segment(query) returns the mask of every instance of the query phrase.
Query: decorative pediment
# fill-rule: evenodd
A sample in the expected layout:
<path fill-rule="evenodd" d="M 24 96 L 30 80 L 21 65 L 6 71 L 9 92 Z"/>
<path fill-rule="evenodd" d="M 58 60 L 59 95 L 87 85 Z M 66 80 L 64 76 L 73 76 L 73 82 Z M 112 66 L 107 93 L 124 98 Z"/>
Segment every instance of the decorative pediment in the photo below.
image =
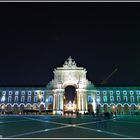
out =
<path fill-rule="evenodd" d="M 64 63 L 63 67 L 67 69 L 70 68 L 70 69 L 75 68 L 77 67 L 75 62 L 71 57 L 70 55 L 69 57 Z"/>

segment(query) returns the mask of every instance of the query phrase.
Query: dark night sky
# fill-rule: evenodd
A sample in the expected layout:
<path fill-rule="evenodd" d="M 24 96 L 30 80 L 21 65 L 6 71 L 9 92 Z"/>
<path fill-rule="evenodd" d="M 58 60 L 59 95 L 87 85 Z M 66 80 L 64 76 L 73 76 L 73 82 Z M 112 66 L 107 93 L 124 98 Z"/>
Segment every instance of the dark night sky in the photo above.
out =
<path fill-rule="evenodd" d="M 94 85 L 99 84 L 104 79 L 118 66 L 118 70 L 108 81 L 108 85 L 140 85 L 140 3 L 66 3 L 45 3 L 0 3 L 0 85 L 46 85 L 53 77 L 53 69 L 59 66 L 62 66 L 65 60 L 71 55 L 76 62 L 78 66 L 84 66 L 87 70 L 87 77 Z"/>

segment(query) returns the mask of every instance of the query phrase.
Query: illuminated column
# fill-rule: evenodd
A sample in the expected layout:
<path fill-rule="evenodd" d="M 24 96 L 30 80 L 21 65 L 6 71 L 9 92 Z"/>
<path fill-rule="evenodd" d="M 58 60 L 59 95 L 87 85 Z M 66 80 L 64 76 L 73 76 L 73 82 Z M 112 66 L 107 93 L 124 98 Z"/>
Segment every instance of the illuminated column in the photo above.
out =
<path fill-rule="evenodd" d="M 87 92 L 85 95 L 85 111 L 87 112 L 88 111 L 88 107 L 87 98 Z"/>
<path fill-rule="evenodd" d="M 57 113 L 56 112 L 56 102 L 57 104 L 56 99 L 56 93 L 54 93 L 53 96 L 54 97 L 53 100 L 53 114 Z"/>
<path fill-rule="evenodd" d="M 64 97 L 64 93 L 61 93 L 60 96 L 60 110 L 63 111 L 63 103 Z"/>
<path fill-rule="evenodd" d="M 81 108 L 82 106 L 81 111 L 84 111 L 84 104 L 83 93 L 81 95 Z"/>
<path fill-rule="evenodd" d="M 93 96 L 93 110 L 96 114 L 96 106 L 97 108 L 96 102 L 95 93 Z"/>
<path fill-rule="evenodd" d="M 81 100 L 80 102 L 81 99 L 80 94 L 77 90 L 77 110 L 80 111 L 81 111 Z"/>

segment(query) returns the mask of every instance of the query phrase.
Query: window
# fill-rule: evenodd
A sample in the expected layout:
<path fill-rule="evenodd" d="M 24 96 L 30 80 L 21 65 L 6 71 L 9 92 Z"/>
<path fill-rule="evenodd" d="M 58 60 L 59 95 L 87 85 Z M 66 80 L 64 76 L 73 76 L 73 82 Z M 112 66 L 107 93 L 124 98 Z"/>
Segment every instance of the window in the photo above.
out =
<path fill-rule="evenodd" d="M 31 91 L 28 91 L 28 95 L 31 95 Z"/>
<path fill-rule="evenodd" d="M 106 102 L 107 102 L 107 96 L 103 96 L 103 101 Z"/>
<path fill-rule="evenodd" d="M 44 102 L 44 97 L 41 97 L 41 102 Z"/>
<path fill-rule="evenodd" d="M 127 103 L 127 96 L 125 96 L 123 98 L 125 103 L 126 101 Z"/>
<path fill-rule="evenodd" d="M 134 102 L 134 96 L 130 96 L 130 101 L 133 102 Z"/>
<path fill-rule="evenodd" d="M 121 100 L 120 96 L 117 96 L 117 101 L 120 102 Z"/>
<path fill-rule="evenodd" d="M 110 91 L 110 95 L 113 95 L 113 91 Z"/>
<path fill-rule="evenodd" d="M 97 96 L 97 102 L 100 102 L 100 96 Z"/>
<path fill-rule="evenodd" d="M 27 101 L 28 103 L 31 102 L 31 96 L 28 96 Z"/>
<path fill-rule="evenodd" d="M 88 102 L 92 102 L 92 97 L 90 96 L 88 96 Z"/>
<path fill-rule="evenodd" d="M 6 95 L 6 91 L 2 91 L 2 95 Z"/>
<path fill-rule="evenodd" d="M 6 99 L 4 94 L 1 98 L 1 102 L 4 103 Z"/>
<path fill-rule="evenodd" d="M 122 92 L 124 93 L 122 94 L 127 95 L 127 92 L 125 91 Z"/>
<path fill-rule="evenodd" d="M 116 91 L 116 94 L 119 95 L 120 95 L 120 91 Z"/>
<path fill-rule="evenodd" d="M 18 96 L 15 96 L 14 102 L 18 102 Z"/>
<path fill-rule="evenodd" d="M 37 96 L 34 96 L 34 101 L 36 104 L 37 100 Z"/>
<path fill-rule="evenodd" d="M 107 93 L 107 91 L 103 91 L 103 95 L 106 95 Z"/>
<path fill-rule="evenodd" d="M 52 96 L 49 96 L 49 102 L 52 103 Z"/>
<path fill-rule="evenodd" d="M 44 95 L 44 91 L 41 91 L 41 95 Z"/>
<path fill-rule="evenodd" d="M 22 90 L 21 95 L 25 95 L 25 91 L 23 91 Z"/>
<path fill-rule="evenodd" d="M 24 96 L 21 96 L 21 101 L 23 104 L 25 97 Z"/>
<path fill-rule="evenodd" d="M 8 98 L 8 103 L 11 103 L 12 101 L 12 97 L 10 95 Z"/>
<path fill-rule="evenodd" d="M 12 95 L 12 91 L 9 91 L 9 95 Z"/>
<path fill-rule="evenodd" d="M 37 95 L 37 92 L 34 92 L 34 95 Z"/>
<path fill-rule="evenodd" d="M 140 95 L 140 91 L 136 91 L 137 95 Z"/>
<path fill-rule="evenodd" d="M 110 101 L 113 102 L 114 100 L 114 96 L 110 96 Z"/>
<path fill-rule="evenodd" d="M 133 95 L 135 93 L 132 91 L 130 91 L 130 95 Z"/>
<path fill-rule="evenodd" d="M 18 95 L 20 93 L 17 91 L 15 91 L 15 95 Z"/>
<path fill-rule="evenodd" d="M 97 91 L 96 94 L 99 95 L 100 95 L 100 91 Z"/>
<path fill-rule="evenodd" d="M 137 102 L 140 102 L 140 96 L 137 96 Z"/>

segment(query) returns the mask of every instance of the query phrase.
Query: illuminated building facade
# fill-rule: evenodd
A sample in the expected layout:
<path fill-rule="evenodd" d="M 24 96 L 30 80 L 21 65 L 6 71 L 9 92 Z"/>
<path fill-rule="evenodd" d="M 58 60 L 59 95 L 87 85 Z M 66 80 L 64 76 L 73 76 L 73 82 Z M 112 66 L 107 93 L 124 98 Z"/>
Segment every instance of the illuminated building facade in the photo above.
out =
<path fill-rule="evenodd" d="M 140 111 L 140 87 L 95 87 L 91 82 L 87 80 L 86 75 L 87 72 L 85 68 L 81 67 L 77 67 L 75 62 L 70 56 L 64 63 L 63 67 L 57 67 L 54 71 L 54 79 L 48 83 L 46 87 L 0 87 L 0 106 L 1 112 L 8 112 L 12 111 L 14 113 L 20 113 L 24 110 L 37 110 L 41 111 L 46 110 L 52 110 L 52 114 L 58 114 L 62 113 L 62 114 L 66 111 L 80 112 L 81 113 L 94 111 L 95 112 L 116 112 L 119 114 L 128 114 L 133 112 Z M 68 100 L 66 93 L 66 88 L 72 86 L 75 90 L 75 95 L 73 100 Z"/>

